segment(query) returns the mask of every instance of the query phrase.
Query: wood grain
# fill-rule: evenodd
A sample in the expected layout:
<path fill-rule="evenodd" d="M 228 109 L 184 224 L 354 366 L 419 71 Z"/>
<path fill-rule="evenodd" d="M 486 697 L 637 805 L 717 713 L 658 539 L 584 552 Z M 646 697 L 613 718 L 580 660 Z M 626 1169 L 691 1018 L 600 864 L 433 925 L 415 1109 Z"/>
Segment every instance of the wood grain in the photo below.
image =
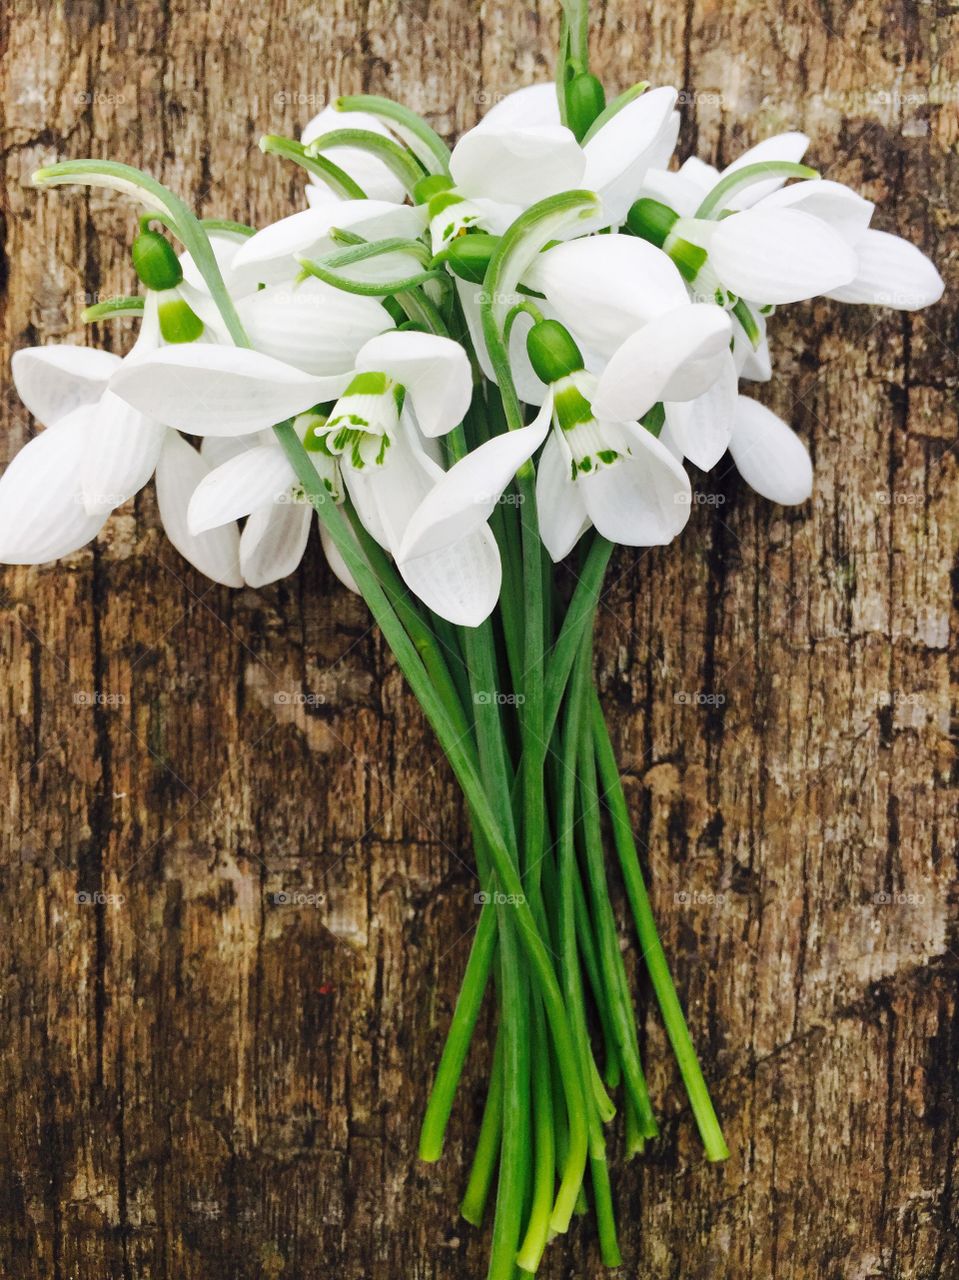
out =
<path fill-rule="evenodd" d="M 616 557 L 602 611 L 598 665 L 665 940 L 734 1152 L 724 1168 L 704 1165 L 654 1010 L 644 1017 L 645 1052 L 666 1132 L 644 1160 L 614 1171 L 628 1277 L 943 1280 L 957 1276 L 957 1015 L 954 583 L 959 527 L 956 384 L 959 173 L 959 15 L 942 1 L 596 3 L 596 61 L 609 86 L 672 81 L 687 97 L 683 145 L 722 163 L 772 130 L 805 128 L 816 163 L 880 201 L 878 226 L 906 234 L 934 255 L 950 286 L 943 304 L 919 316 L 809 304 L 772 324 L 779 380 L 760 394 L 808 439 L 818 470 L 814 501 L 791 513 L 755 498 L 726 464 L 694 483 L 700 497 L 686 534 L 668 550 Z M 0 887 L 0 1274 L 13 1280 L 442 1279 L 483 1275 L 485 1239 L 455 1216 L 482 1099 L 488 1039 L 479 1040 L 441 1165 L 415 1164 L 416 1129 L 477 916 L 469 841 L 448 770 L 362 604 L 339 589 L 314 546 L 297 576 L 264 591 L 231 593 L 203 582 L 163 540 L 151 489 L 118 513 L 95 545 L 58 566 L 3 571 L 0 618 L 3 881 Z M 337 90 L 398 95 L 452 136 L 501 94 L 550 73 L 556 5 L 495 0 L 274 0 L 273 4 L 10 0 L 2 22 L 3 297 L 0 390 L 7 458 L 35 429 L 9 385 L 9 354 L 26 343 L 81 339 L 81 307 L 130 288 L 130 208 L 95 194 L 37 195 L 28 175 L 54 158 L 106 155 L 148 168 L 210 215 L 264 222 L 300 207 L 297 176 L 255 149 L 261 131 L 292 132 Z M 591 1230 L 579 1225 L 543 1266 L 545 1280 L 601 1275 Z M 122 348 L 122 328 L 101 326 L 95 340 Z"/>

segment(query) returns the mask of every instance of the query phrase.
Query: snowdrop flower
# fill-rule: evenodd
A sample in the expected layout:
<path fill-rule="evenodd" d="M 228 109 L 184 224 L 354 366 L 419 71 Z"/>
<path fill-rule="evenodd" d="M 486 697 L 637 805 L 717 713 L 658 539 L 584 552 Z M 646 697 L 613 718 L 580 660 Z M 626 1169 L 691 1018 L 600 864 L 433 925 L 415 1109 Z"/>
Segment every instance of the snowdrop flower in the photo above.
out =
<path fill-rule="evenodd" d="M 240 587 L 237 527 L 195 537 L 186 529 L 185 512 L 190 493 L 207 469 L 193 448 L 151 416 L 138 412 L 109 390 L 110 376 L 158 346 L 157 295 L 148 294 L 144 322 L 137 342 L 125 361 L 110 353 L 62 344 L 26 349 L 14 354 L 14 384 L 30 412 L 48 426 L 18 453 L 0 479 L 0 563 L 42 563 L 61 558 L 89 542 L 100 532 L 110 512 L 138 491 L 155 472 L 160 516 L 169 539 L 194 566 L 216 582 Z"/>
<path fill-rule="evenodd" d="M 539 414 L 530 426 L 492 438 L 450 469 L 427 497 L 409 523 L 400 554 L 401 561 L 441 547 L 485 521 L 519 467 L 546 441 L 537 472 L 537 502 L 542 540 L 554 561 L 565 557 L 591 523 L 608 539 L 637 547 L 669 543 L 683 528 L 690 513 L 690 483 L 680 461 L 656 434 L 638 421 L 663 400 L 679 401 L 700 396 L 720 372 L 730 337 L 728 319 L 714 307 L 688 305 L 643 328 L 622 345 L 599 378 L 585 371 L 582 354 L 567 329 L 552 319 L 536 323 L 527 342 L 533 366 L 549 390 Z"/>
<path fill-rule="evenodd" d="M 239 569 L 245 584 L 254 587 L 265 586 L 296 571 L 306 549 L 314 513 L 273 431 L 263 431 L 247 437 L 204 437 L 199 454 L 209 466 L 205 474 L 185 492 L 188 502 L 186 522 L 190 537 L 201 537 L 208 532 L 233 526 L 238 519 L 247 518 L 238 540 Z M 321 543 L 334 571 L 347 588 L 356 591 L 356 585 L 321 523 Z M 334 500 L 342 501 L 342 493 L 335 488 L 335 470 L 324 457 L 311 453 L 312 461 Z M 301 439 L 310 438 L 316 415 L 304 414 L 294 423 Z"/>
<path fill-rule="evenodd" d="M 198 345 L 164 349 L 114 375 L 113 391 L 135 407 L 148 404 L 179 429 L 203 436 L 242 437 L 335 400 L 331 410 L 312 422 L 304 442 L 336 494 L 342 482 L 367 530 L 386 549 L 396 556 L 412 513 L 443 473 L 436 456 L 435 441 L 462 421 L 472 394 L 472 376 L 465 351 L 451 340 L 417 332 L 393 333 L 371 339 L 359 351 L 353 369 L 342 375 L 314 376 L 272 357 L 245 349 Z M 440 550 L 404 560 L 399 564 L 407 584 L 428 606 L 454 622 L 474 626 L 492 611 L 502 576 L 498 550 L 490 530 L 485 525 Z M 243 505 L 250 513 L 276 499 L 279 469 L 270 472 L 268 486 L 246 463 L 227 478 L 240 490 L 223 488 L 217 515 L 238 515 Z M 199 527 L 200 499 L 193 513 Z"/>
<path fill-rule="evenodd" d="M 753 399 L 738 395 L 729 451 L 741 475 L 753 489 L 768 500 L 785 505 L 798 505 L 810 497 L 813 484 L 813 467 L 805 445 L 786 423 L 770 410 Z"/>
<path fill-rule="evenodd" d="M 501 235 L 524 209 L 551 195 L 581 187 L 598 193 L 604 202 L 603 226 L 622 223 L 649 164 L 665 164 L 675 142 L 674 107 L 677 91 L 667 87 L 646 92 L 621 109 L 581 146 L 572 131 L 543 110 L 547 87 L 534 86 L 500 102 L 476 127 L 464 135 L 454 147 L 450 162 L 451 186 L 432 195 L 429 204 L 431 238 L 436 253 L 471 225 Z M 526 112 L 533 101 L 538 105 L 531 122 Z"/>
<path fill-rule="evenodd" d="M 683 328 L 685 316 L 692 316 L 688 291 L 678 267 L 660 250 L 639 238 L 614 234 L 581 239 L 558 245 L 539 256 L 525 282 L 545 297 L 544 309 L 566 326 L 584 355 L 586 369 L 599 374 L 615 361 L 610 379 L 645 350 L 656 350 L 654 336 L 662 321 Z M 713 467 L 725 451 L 731 435 L 737 382 L 733 356 L 726 350 L 717 357 L 717 372 L 696 397 L 664 397 L 665 425 L 663 439 L 704 470 Z M 631 417 L 629 399 L 621 397 L 604 408 L 614 415 Z M 728 339 L 730 332 L 728 319 L 715 322 Z"/>

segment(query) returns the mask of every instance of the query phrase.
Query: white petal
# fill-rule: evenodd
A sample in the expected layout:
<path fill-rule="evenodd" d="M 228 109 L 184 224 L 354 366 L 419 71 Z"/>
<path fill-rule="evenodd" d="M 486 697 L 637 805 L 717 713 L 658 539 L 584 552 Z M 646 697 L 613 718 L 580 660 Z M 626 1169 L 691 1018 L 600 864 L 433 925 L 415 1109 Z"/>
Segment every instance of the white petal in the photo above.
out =
<path fill-rule="evenodd" d="M 382 161 L 361 148 L 343 147 L 323 153 L 329 160 L 347 173 L 370 199 L 400 202 L 405 198 L 405 187 Z M 378 118 L 363 112 L 340 112 L 328 105 L 306 125 L 302 132 L 301 141 L 307 144 L 329 133 L 343 129 L 360 129 L 388 137 L 393 137 Z M 311 181 L 322 184 L 322 180 L 311 175 Z"/>
<path fill-rule="evenodd" d="M 589 237 L 558 245 L 541 254 L 525 278 L 525 283 L 545 294 L 558 317 L 584 347 L 608 358 L 640 325 L 688 302 L 688 294 L 678 269 L 665 253 L 651 244 L 635 237 L 614 234 Z"/>
<path fill-rule="evenodd" d="M 571 456 L 554 431 L 547 440 L 538 463 L 536 493 L 537 511 L 540 534 L 547 551 L 553 561 L 558 562 L 567 556 L 591 523 L 584 503 L 582 490 L 571 477 Z"/>
<path fill-rule="evenodd" d="M 765 316 L 754 309 L 753 317 L 760 334 L 759 345 L 755 349 L 736 316 L 730 315 L 734 336 L 734 355 L 740 377 L 751 381 L 764 382 L 769 381 L 772 375 L 771 358 L 767 337 L 767 322 Z"/>
<path fill-rule="evenodd" d="M 766 499 L 786 505 L 799 504 L 808 499 L 812 492 L 813 476 L 812 464 L 806 447 L 787 424 L 775 414 L 757 401 L 744 397 L 739 397 L 733 433 L 729 448 L 738 469 L 749 485 Z"/>
<path fill-rule="evenodd" d="M 241 234 L 218 231 L 212 231 L 209 237 L 214 256 L 229 293 L 234 299 L 256 286 L 257 279 L 235 265 L 238 254 L 251 237 L 245 237 Z M 179 258 L 185 281 L 190 287 L 207 294 L 207 286 L 190 253 L 184 251 Z"/>
<path fill-rule="evenodd" d="M 695 156 L 687 158 L 679 168 L 678 173 L 685 180 L 696 185 L 701 193 L 700 202 L 718 181 L 721 175 L 717 168 Z"/>
<path fill-rule="evenodd" d="M 321 376 L 347 372 L 353 368 L 357 352 L 370 338 L 393 327 L 392 317 L 376 299 L 344 292 L 313 277 L 300 282 L 269 286 L 241 300 L 238 310 L 249 339 L 258 350 L 287 362 L 308 373 Z"/>
<path fill-rule="evenodd" d="M 762 208 L 791 208 L 822 219 L 838 232 L 851 244 L 855 245 L 869 225 L 875 206 L 842 183 L 817 179 L 797 182 L 771 193 L 762 202 Z"/>
<path fill-rule="evenodd" d="M 240 569 L 245 582 L 252 587 L 261 587 L 293 573 L 301 562 L 308 540 L 313 510 L 309 503 L 288 501 L 260 507 L 249 516 L 240 538 Z"/>
<path fill-rule="evenodd" d="M 669 120 L 647 152 L 648 165 L 664 171 L 670 162 L 676 147 L 681 127 L 681 116 L 679 110 L 673 110 Z"/>
<path fill-rule="evenodd" d="M 650 168 L 646 171 L 639 194 L 658 201 L 670 207 L 682 217 L 693 217 L 699 207 L 706 193 L 699 184 L 680 173 L 661 169 Z"/>
<path fill-rule="evenodd" d="M 901 237 L 875 230 L 868 230 L 856 243 L 857 269 L 855 278 L 846 286 L 831 290 L 827 296 L 846 302 L 882 305 L 901 310 L 914 311 L 937 302 L 943 294 L 945 284 L 934 264 L 915 246 Z"/>
<path fill-rule="evenodd" d="M 492 125 L 500 127 L 521 126 L 559 126 L 561 122 L 555 82 L 549 82 L 525 87 L 506 95 L 495 102 L 485 114 L 477 127 L 483 128 Z"/>
<path fill-rule="evenodd" d="M 32 439 L 14 457 L 0 478 L 0 563 L 11 564 L 45 563 L 69 554 L 94 538 L 105 522 L 106 515 L 89 515 L 83 506 L 79 486 L 80 469 L 89 443 L 91 412 L 90 406 L 81 406 Z"/>
<path fill-rule="evenodd" d="M 456 186 L 466 197 L 479 197 L 526 206 L 552 195 L 580 186 L 585 164 L 584 154 L 571 131 L 562 126 L 518 127 L 514 125 L 486 124 L 466 133 L 455 146 L 450 163 L 450 172 Z"/>
<path fill-rule="evenodd" d="M 708 389 L 696 398 L 683 401 L 667 401 L 664 406 L 671 439 L 681 450 L 682 454 L 702 470 L 708 470 L 716 464 L 727 449 L 732 432 L 737 405 L 738 382 L 735 363 L 731 354 L 727 351 L 723 360 L 720 374 Z"/>
<path fill-rule="evenodd" d="M 586 166 L 581 185 L 602 195 L 606 221 L 614 225 L 624 221 L 630 206 L 636 198 L 644 175 L 651 162 L 653 152 L 660 140 L 671 134 L 673 109 L 677 95 L 675 89 L 662 87 L 643 94 L 614 115 L 585 145 Z"/>
<path fill-rule="evenodd" d="M 856 274 L 856 256 L 839 234 L 818 219 L 791 209 L 776 210 L 761 208 L 738 213 L 717 223 L 710 239 L 709 251 L 711 262 L 723 284 L 739 296 L 775 305 L 807 299 L 849 283 Z"/>
<path fill-rule="evenodd" d="M 332 570 L 337 578 L 347 589 L 356 594 L 361 594 L 359 589 L 341 553 L 321 520 L 318 521 L 321 542 L 325 554 Z"/>
<path fill-rule="evenodd" d="M 356 370 L 385 372 L 406 388 L 420 428 L 426 436 L 438 436 L 446 433 L 461 422 L 469 406 L 472 394 L 472 374 L 468 358 L 462 347 L 451 339 L 414 331 L 386 333 L 367 342 L 357 356 Z"/>
<path fill-rule="evenodd" d="M 622 424 L 622 438 L 632 450 L 632 455 L 613 464 L 579 476 L 575 483 L 582 488 L 585 506 L 597 530 L 611 541 L 632 546 L 665 545 L 681 532 L 689 517 L 691 502 L 691 488 L 687 474 L 669 449 L 644 428 L 635 424 Z"/>
<path fill-rule="evenodd" d="M 168 538 L 180 554 L 210 579 L 227 586 L 240 587 L 244 584 L 239 568 L 239 530 L 234 523 L 196 535 L 191 534 L 188 527 L 187 513 L 192 493 L 207 473 L 207 467 L 196 450 L 174 431 L 168 431 L 157 466 L 155 483 L 160 515 Z"/>
<path fill-rule="evenodd" d="M 11 362 L 14 385 L 21 399 L 31 414 L 40 422 L 49 427 L 81 405 L 92 404 L 98 400 L 109 379 L 121 363 L 119 356 L 101 350 L 64 344 L 21 349 L 14 353 Z"/>
<path fill-rule="evenodd" d="M 493 610 L 499 595 L 502 577 L 502 568 L 498 546 L 488 525 L 483 525 L 477 531 L 438 551 L 402 562 L 398 567 L 404 580 L 414 593 L 434 612 L 456 625 L 473 627 L 479 625 Z"/>
<path fill-rule="evenodd" d="M 765 139 L 742 154 L 724 170 L 722 176 L 756 163 L 771 161 L 783 161 L 799 163 L 805 155 L 810 139 L 802 132 L 786 132 Z M 741 191 L 732 201 L 730 207 L 738 209 L 748 208 L 782 186 L 788 180 L 784 177 L 775 177 L 757 182 Z"/>
<path fill-rule="evenodd" d="M 394 238 L 415 239 L 421 234 L 426 224 L 427 212 L 425 208 L 400 205 L 380 200 L 335 201 L 301 211 L 270 224 L 247 240 L 236 254 L 233 268 L 256 273 L 266 280 L 266 270 L 271 263 L 286 262 L 295 257 L 311 258 L 338 248 L 329 237 L 333 228 L 348 229 L 370 241 Z"/>
<path fill-rule="evenodd" d="M 211 470 L 249 449 L 257 447 L 261 443 L 269 443 L 260 439 L 261 433 L 255 432 L 247 436 L 229 437 L 204 436 L 200 443 L 201 458 Z"/>
<path fill-rule="evenodd" d="M 455 464 L 435 485 L 410 518 L 396 559 L 402 561 L 437 550 L 480 528 L 491 516 L 501 496 L 521 465 L 531 457 L 543 442 L 551 425 L 551 398 L 542 408 L 534 422 L 527 427 L 498 435 L 476 448 Z"/>
<path fill-rule="evenodd" d="M 337 398 L 349 384 L 349 375 L 317 378 L 271 357 L 248 349 L 200 344 L 166 347 L 135 362 L 124 362 L 111 381 L 110 388 L 125 401 L 171 426 L 198 435 L 243 435 L 282 421 L 318 403 Z"/>
<path fill-rule="evenodd" d="M 659 400 L 689 400 L 703 393 L 718 376 L 729 351 L 731 329 L 728 317 L 720 307 L 707 304 L 688 304 L 662 316 L 635 332 L 614 354 L 600 378 L 593 402 L 597 416 L 620 421 L 633 421 L 645 415 Z"/>
<path fill-rule="evenodd" d="M 510 368 L 518 396 L 524 403 L 538 406 L 542 404 L 547 393 L 547 388 L 534 372 L 527 353 L 526 338 L 532 323 L 532 317 L 521 315 L 516 318 L 511 330 L 509 348 Z M 469 337 L 483 373 L 492 383 L 497 381 L 490 359 L 482 326 L 480 298 L 483 292 L 483 286 L 457 279 L 455 281 Z"/>
<path fill-rule="evenodd" d="M 102 395 L 92 414 L 89 447 L 83 462 L 81 477 L 83 500 L 89 514 L 106 514 L 126 501 L 141 489 L 153 475 L 168 428 L 134 409 L 108 389 Z"/>
<path fill-rule="evenodd" d="M 291 489 L 295 482 L 295 473 L 278 443 L 261 445 L 243 452 L 210 471 L 197 486 L 189 503 L 188 522 L 191 533 L 198 534 L 250 514 L 260 506 L 288 502 Z"/>

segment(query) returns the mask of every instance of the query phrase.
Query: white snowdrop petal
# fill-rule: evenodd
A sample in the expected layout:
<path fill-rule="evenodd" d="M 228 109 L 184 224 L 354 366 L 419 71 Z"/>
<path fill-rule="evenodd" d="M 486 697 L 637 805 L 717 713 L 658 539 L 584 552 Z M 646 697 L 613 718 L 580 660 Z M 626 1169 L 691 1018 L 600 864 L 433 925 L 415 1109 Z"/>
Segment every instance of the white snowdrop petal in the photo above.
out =
<path fill-rule="evenodd" d="M 574 481 L 571 474 L 571 457 L 555 433 L 551 433 L 544 446 L 537 468 L 536 500 L 540 534 L 547 551 L 553 561 L 558 562 L 567 556 L 591 523 L 583 501 L 582 490 Z"/>
<path fill-rule="evenodd" d="M 268 225 L 244 242 L 233 260 L 233 269 L 260 274 L 265 279 L 264 271 L 271 263 L 287 261 L 298 256 L 310 258 L 337 248 L 329 236 L 334 228 L 349 229 L 371 241 L 397 237 L 415 239 L 424 231 L 427 215 L 425 207 L 402 205 L 380 200 L 332 200 L 288 216 Z"/>
<path fill-rule="evenodd" d="M 260 445 L 240 453 L 209 472 L 196 486 L 189 504 L 188 521 L 190 533 L 198 534 L 248 515 L 260 506 L 288 502 L 291 489 L 295 482 L 295 474 L 279 443 Z"/>
<path fill-rule="evenodd" d="M 374 338 L 366 343 L 357 355 L 356 370 L 384 372 L 406 388 L 420 428 L 426 436 L 438 436 L 446 433 L 461 422 L 469 406 L 472 395 L 472 373 L 467 355 L 459 344 L 447 338 L 415 331 L 393 331 Z"/>
<path fill-rule="evenodd" d="M 115 354 L 90 348 L 61 343 L 21 349 L 13 354 L 11 364 L 14 386 L 27 409 L 38 421 L 49 427 L 80 406 L 95 403 L 102 393 L 109 379 L 122 362 Z"/>
<path fill-rule="evenodd" d="M 341 552 L 334 542 L 322 521 L 318 520 L 321 543 L 328 562 L 337 579 L 349 590 L 355 594 L 361 594 Z"/>
<path fill-rule="evenodd" d="M 9 564 L 45 563 L 68 554 L 93 539 L 105 523 L 106 514 L 89 514 L 83 504 L 79 483 L 80 469 L 89 445 L 91 407 L 81 406 L 29 441 L 14 457 L 0 478 L 0 563 Z"/>
<path fill-rule="evenodd" d="M 656 200 L 672 208 L 682 217 L 692 217 L 699 207 L 705 194 L 701 186 L 681 173 L 657 168 L 649 168 L 645 173 L 640 191 L 641 196 Z"/>
<path fill-rule="evenodd" d="M 589 237 L 558 245 L 541 254 L 523 281 L 545 295 L 558 318 L 566 325 L 580 345 L 607 358 L 641 325 L 688 302 L 688 292 L 679 271 L 666 254 L 648 242 L 635 237 L 614 234 Z"/>
<path fill-rule="evenodd" d="M 401 562 L 398 567 L 404 580 L 414 593 L 433 611 L 455 625 L 475 627 L 488 617 L 496 605 L 502 581 L 502 569 L 498 545 L 488 525 L 482 525 L 478 530 L 439 550 Z"/>
<path fill-rule="evenodd" d="M 440 478 L 410 518 L 397 557 L 401 561 L 438 550 L 475 531 L 489 519 L 504 491 L 521 465 L 531 457 L 542 443 L 550 427 L 551 401 L 546 402 L 530 426 L 493 437 L 470 452 Z"/>
<path fill-rule="evenodd" d="M 379 301 L 373 298 L 347 293 L 313 277 L 298 283 L 286 283 L 269 286 L 241 300 L 238 311 L 248 337 L 257 350 L 286 362 L 310 374 L 324 376 L 347 372 L 352 369 L 357 353 L 366 341 L 393 326 L 392 318 Z"/>
<path fill-rule="evenodd" d="M 915 246 L 903 238 L 877 230 L 868 230 L 856 243 L 857 269 L 855 278 L 847 285 L 831 290 L 827 296 L 843 302 L 881 305 L 900 310 L 913 311 L 931 305 L 940 299 L 944 290 L 944 282 L 934 264 Z"/>
<path fill-rule="evenodd" d="M 770 410 L 755 400 L 739 396 L 730 447 L 730 452 L 741 475 L 754 490 L 771 501 L 787 505 L 794 505 L 806 501 L 812 493 L 813 475 L 811 460 L 804 444 L 786 423 Z"/>
<path fill-rule="evenodd" d="M 527 86 L 498 99 L 483 116 L 478 127 L 482 128 L 492 125 L 499 127 L 524 126 L 559 126 L 561 122 L 555 82 Z"/>
<path fill-rule="evenodd" d="M 770 209 L 760 208 L 738 213 L 716 223 L 709 244 L 710 260 L 723 284 L 739 296 L 775 305 L 799 301 L 826 293 L 850 282 L 856 274 L 856 255 L 839 234 L 817 218 L 791 209 Z"/>
<path fill-rule="evenodd" d="M 675 89 L 663 87 L 644 93 L 610 118 L 583 147 L 586 165 L 582 180 L 583 187 L 601 194 L 606 222 L 613 225 L 622 223 L 635 198 L 659 140 L 670 135 L 672 126 L 671 118 L 677 95 Z"/>
<path fill-rule="evenodd" d="M 308 541 L 313 510 L 310 504 L 305 502 L 287 502 L 261 506 L 250 515 L 240 536 L 239 552 L 241 573 L 248 586 L 256 588 L 267 585 L 293 573 L 300 564 Z"/>
<path fill-rule="evenodd" d="M 763 140 L 742 154 L 723 171 L 723 176 L 753 164 L 771 161 L 785 161 L 798 164 L 803 158 L 811 140 L 806 135 L 796 130 L 775 135 Z M 751 207 L 779 188 L 788 180 L 784 177 L 773 177 L 750 185 L 733 198 L 730 208 L 745 209 Z"/>
<path fill-rule="evenodd" d="M 622 433 L 632 452 L 631 456 L 577 477 L 576 486 L 582 488 L 583 500 L 594 525 L 600 533 L 611 541 L 630 546 L 665 545 L 681 532 L 688 520 L 691 506 L 691 487 L 684 469 L 668 448 L 644 428 L 635 424 L 623 424 Z"/>
<path fill-rule="evenodd" d="M 110 388 L 129 404 L 175 428 L 199 435 L 244 435 L 287 419 L 317 403 L 336 399 L 347 387 L 350 376 L 315 377 L 264 354 L 242 348 L 195 344 L 164 348 L 134 362 L 124 362 L 111 381 Z"/>
<path fill-rule="evenodd" d="M 686 457 L 702 470 L 708 470 L 715 466 L 727 449 L 732 433 L 737 403 L 738 382 L 735 363 L 731 354 L 727 351 L 718 377 L 700 396 L 684 401 L 666 401 L 664 408 L 670 434 L 670 443 L 674 442 Z"/>
<path fill-rule="evenodd" d="M 485 124 L 466 133 L 454 147 L 450 164 L 450 173 L 457 188 L 467 197 L 480 197 L 525 206 L 547 197 L 580 186 L 585 164 L 585 157 L 572 132 L 563 126 L 520 127 L 495 124 Z"/>
<path fill-rule="evenodd" d="M 208 578 L 223 585 L 237 587 L 244 586 L 239 566 L 239 530 L 234 522 L 194 536 L 188 528 L 188 509 L 193 492 L 209 471 L 199 453 L 175 431 L 169 431 L 166 436 L 157 466 L 155 481 L 159 512 L 168 539 L 181 555 Z"/>
<path fill-rule="evenodd" d="M 843 236 L 850 244 L 855 245 L 868 227 L 875 208 L 874 204 L 843 184 L 828 180 L 812 179 L 785 186 L 764 198 L 761 205 L 765 209 L 790 208 L 820 218 Z"/>
<path fill-rule="evenodd" d="M 107 389 L 92 411 L 89 447 L 83 461 L 81 480 L 83 500 L 89 514 L 106 514 L 126 501 L 140 490 L 153 474 L 168 427 L 134 409 Z"/>
<path fill-rule="evenodd" d="M 592 404 L 598 417 L 630 422 L 645 415 L 659 400 L 690 400 L 705 391 L 718 375 L 729 352 L 731 329 L 727 314 L 718 306 L 707 304 L 688 304 L 660 317 L 632 334 L 613 355 L 599 380 Z"/>

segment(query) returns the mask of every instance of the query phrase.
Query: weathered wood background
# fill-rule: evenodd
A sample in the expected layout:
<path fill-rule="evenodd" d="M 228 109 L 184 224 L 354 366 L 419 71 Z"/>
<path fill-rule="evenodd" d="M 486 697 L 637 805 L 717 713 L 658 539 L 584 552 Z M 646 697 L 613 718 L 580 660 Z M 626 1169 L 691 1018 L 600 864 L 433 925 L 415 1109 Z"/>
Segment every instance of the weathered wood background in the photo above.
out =
<path fill-rule="evenodd" d="M 810 441 L 818 487 L 807 509 L 785 512 L 755 498 L 726 466 L 697 483 L 701 497 L 685 536 L 663 553 L 617 556 L 602 613 L 599 666 L 665 938 L 734 1152 L 725 1168 L 704 1165 L 655 1013 L 645 1017 L 646 1054 L 666 1125 L 662 1142 L 615 1178 L 628 1276 L 949 1280 L 959 1274 L 955 1210 L 959 1033 L 953 889 L 957 818 L 950 660 L 959 505 L 955 283 L 959 277 L 959 14 L 945 1 L 616 1 L 596 6 L 594 49 L 610 86 L 645 77 L 686 89 L 685 147 L 724 162 L 767 133 L 799 125 L 812 135 L 814 160 L 881 203 L 878 226 L 908 234 L 936 257 L 953 290 L 927 315 L 804 305 L 773 324 L 779 381 L 760 393 Z M 427 1169 L 414 1161 L 418 1121 L 476 919 L 468 838 L 448 771 L 361 603 L 337 587 L 315 546 L 297 576 L 265 591 L 233 593 L 202 581 L 163 540 L 151 489 L 117 515 L 95 545 L 63 565 L 3 572 L 0 620 L 3 870 L 0 892 L 0 1272 L 17 1280 L 480 1277 L 486 1242 L 455 1215 L 481 1102 L 486 1049 L 474 1056 L 443 1164 Z M 210 215 L 264 222 L 299 207 L 298 177 L 255 148 L 261 131 L 293 132 L 336 90 L 375 90 L 404 98 L 452 136 L 501 93 L 550 74 L 557 5 L 496 0 L 276 0 L 269 4 L 13 0 L 2 11 L 5 294 L 2 321 L 3 455 L 10 456 L 34 430 L 9 385 L 9 353 L 25 343 L 82 339 L 81 307 L 129 287 L 130 207 L 98 195 L 34 193 L 28 175 L 54 158 L 107 155 L 148 168 Z M 590 1229 L 579 1225 L 543 1267 L 548 1280 L 601 1274 Z M 119 325 L 94 334 L 110 347 L 127 341 Z"/>

